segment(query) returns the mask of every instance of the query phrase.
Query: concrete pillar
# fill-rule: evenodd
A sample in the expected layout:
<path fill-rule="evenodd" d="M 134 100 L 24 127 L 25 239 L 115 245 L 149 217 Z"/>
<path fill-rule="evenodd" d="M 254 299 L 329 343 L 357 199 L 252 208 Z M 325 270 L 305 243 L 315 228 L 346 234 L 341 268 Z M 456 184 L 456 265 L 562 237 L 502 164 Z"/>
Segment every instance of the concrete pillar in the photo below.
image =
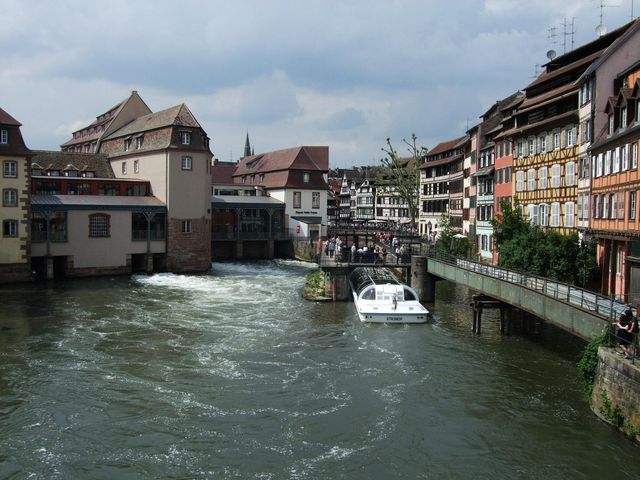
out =
<path fill-rule="evenodd" d="M 153 271 L 153 254 L 147 254 L 146 257 L 146 272 L 148 273 L 152 273 Z"/>
<path fill-rule="evenodd" d="M 242 259 L 243 257 L 243 242 L 241 241 L 237 241 L 235 242 L 236 252 L 236 259 Z"/>
<path fill-rule="evenodd" d="M 53 257 L 49 256 L 47 257 L 46 258 L 46 279 L 49 280 L 54 279 L 54 264 Z"/>
<path fill-rule="evenodd" d="M 266 258 L 268 259 L 272 259 L 274 258 L 275 250 L 275 244 L 274 240 L 268 240 L 267 243 L 267 247 Z"/>
<path fill-rule="evenodd" d="M 419 300 L 423 302 L 433 303 L 435 300 L 435 293 L 436 277 L 428 273 L 427 268 L 427 264 L 428 260 L 426 256 L 414 255 L 411 259 L 411 272 L 410 286 L 415 290 L 419 297 Z"/>

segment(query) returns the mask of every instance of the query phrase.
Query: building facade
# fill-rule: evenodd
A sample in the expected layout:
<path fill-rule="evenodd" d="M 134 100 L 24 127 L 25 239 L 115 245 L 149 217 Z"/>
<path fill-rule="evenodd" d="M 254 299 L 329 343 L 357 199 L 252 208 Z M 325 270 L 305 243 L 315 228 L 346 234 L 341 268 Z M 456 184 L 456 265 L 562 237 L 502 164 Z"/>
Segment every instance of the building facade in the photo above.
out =
<path fill-rule="evenodd" d="M 0 190 L 2 194 L 2 203 L 0 207 L 0 222 L 2 226 L 2 248 L 0 248 L 0 281 L 6 282 L 30 280 L 31 276 L 31 262 L 29 221 L 30 211 L 30 196 L 29 187 L 30 183 L 29 166 L 32 153 L 25 145 L 20 129 L 21 123 L 0 108 L 0 162 L 2 166 L 2 175 L 0 179 Z"/>

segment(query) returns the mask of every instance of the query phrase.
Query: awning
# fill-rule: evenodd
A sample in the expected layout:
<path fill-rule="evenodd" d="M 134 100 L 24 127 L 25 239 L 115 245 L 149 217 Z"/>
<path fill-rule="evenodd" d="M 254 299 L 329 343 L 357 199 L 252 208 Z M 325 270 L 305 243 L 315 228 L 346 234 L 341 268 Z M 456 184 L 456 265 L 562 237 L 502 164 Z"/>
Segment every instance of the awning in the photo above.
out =
<path fill-rule="evenodd" d="M 322 217 L 320 216 L 307 216 L 309 217 L 301 216 L 291 216 L 291 219 L 293 219 L 303 223 L 310 224 L 321 224 L 322 222 Z"/>
<path fill-rule="evenodd" d="M 471 177 L 476 177 L 483 176 L 491 174 L 494 170 L 494 166 L 493 165 L 491 166 L 483 167 L 472 174 Z"/>

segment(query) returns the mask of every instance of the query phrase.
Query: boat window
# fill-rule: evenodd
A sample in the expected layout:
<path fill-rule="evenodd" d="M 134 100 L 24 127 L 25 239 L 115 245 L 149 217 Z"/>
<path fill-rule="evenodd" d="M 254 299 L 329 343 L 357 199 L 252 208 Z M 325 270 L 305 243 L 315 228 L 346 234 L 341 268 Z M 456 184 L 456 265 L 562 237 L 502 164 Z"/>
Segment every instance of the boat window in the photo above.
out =
<path fill-rule="evenodd" d="M 406 288 L 404 288 L 404 300 L 407 301 L 416 301 L 418 300 L 415 295 L 410 289 Z"/>
<path fill-rule="evenodd" d="M 372 287 L 368 289 L 363 293 L 361 298 L 365 300 L 374 300 L 376 299 L 376 295 L 375 288 Z"/>

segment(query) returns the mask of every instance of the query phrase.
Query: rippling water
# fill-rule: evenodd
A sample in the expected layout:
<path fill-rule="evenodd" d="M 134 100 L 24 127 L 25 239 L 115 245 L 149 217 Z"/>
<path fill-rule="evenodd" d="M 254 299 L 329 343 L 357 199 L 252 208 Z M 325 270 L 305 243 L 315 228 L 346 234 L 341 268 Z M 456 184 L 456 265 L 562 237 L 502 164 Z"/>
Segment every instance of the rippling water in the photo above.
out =
<path fill-rule="evenodd" d="M 575 367 L 580 344 L 561 334 L 545 331 L 542 337 L 501 337 L 487 317 L 481 337 L 470 333 L 469 291 L 451 284 L 439 284 L 433 322 L 425 325 L 395 326 L 359 324 L 352 303 L 309 303 L 300 298 L 305 275 L 312 267 L 301 262 L 215 263 L 212 275 L 184 276 L 171 274 L 111 279 L 98 279 L 0 289 L 0 478 L 64 478 L 379 479 L 520 478 L 524 479 L 639 478 L 640 456 L 637 447 L 594 417 L 582 397 Z"/>

